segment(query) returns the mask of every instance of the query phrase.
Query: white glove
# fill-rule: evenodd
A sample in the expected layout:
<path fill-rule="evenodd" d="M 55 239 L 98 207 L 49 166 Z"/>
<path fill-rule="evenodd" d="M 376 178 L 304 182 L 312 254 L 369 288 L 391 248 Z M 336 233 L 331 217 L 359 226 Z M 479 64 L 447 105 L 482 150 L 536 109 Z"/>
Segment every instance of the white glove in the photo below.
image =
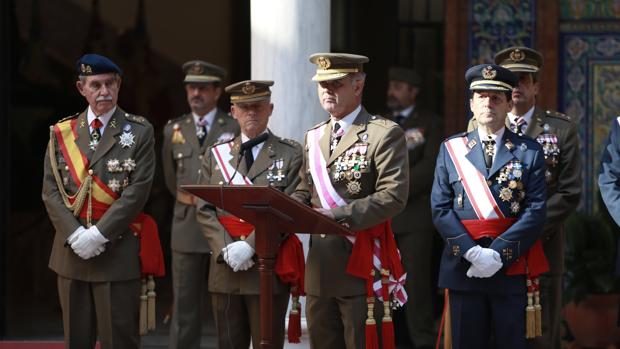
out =
<path fill-rule="evenodd" d="M 467 272 L 467 276 L 470 277 L 487 278 L 492 276 L 503 267 L 500 256 L 498 252 L 489 248 L 483 248 L 477 245 L 469 249 L 464 255 L 465 259 L 472 263 Z"/>
<path fill-rule="evenodd" d="M 246 262 L 251 259 L 255 252 L 253 248 L 249 244 L 244 241 L 236 241 L 226 246 L 222 251 L 224 260 L 233 270 L 235 272 L 239 271 L 241 266 L 245 266 Z"/>
<path fill-rule="evenodd" d="M 235 272 L 239 270 L 241 271 L 245 271 L 249 269 L 255 264 L 254 260 L 250 258 L 246 262 L 239 265 L 237 269 L 233 269 Z"/>
<path fill-rule="evenodd" d="M 77 239 L 80 234 L 86 230 L 83 226 L 79 226 L 67 239 L 65 245 L 72 245 Z"/>
<path fill-rule="evenodd" d="M 86 260 L 98 255 L 105 250 L 104 244 L 108 241 L 100 232 L 96 226 L 92 226 L 84 231 L 78 235 L 76 240 L 71 244 L 72 249 L 77 255 Z"/>

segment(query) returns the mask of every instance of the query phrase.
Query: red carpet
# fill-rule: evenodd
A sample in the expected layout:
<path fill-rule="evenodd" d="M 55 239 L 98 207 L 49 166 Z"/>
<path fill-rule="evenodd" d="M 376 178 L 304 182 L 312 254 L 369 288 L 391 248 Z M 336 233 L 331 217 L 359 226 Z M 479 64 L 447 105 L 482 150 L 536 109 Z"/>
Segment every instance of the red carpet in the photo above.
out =
<path fill-rule="evenodd" d="M 0 341 L 0 349 L 64 349 L 65 347 L 63 342 L 53 341 Z M 98 349 L 101 347 L 98 342 L 95 348 Z"/>

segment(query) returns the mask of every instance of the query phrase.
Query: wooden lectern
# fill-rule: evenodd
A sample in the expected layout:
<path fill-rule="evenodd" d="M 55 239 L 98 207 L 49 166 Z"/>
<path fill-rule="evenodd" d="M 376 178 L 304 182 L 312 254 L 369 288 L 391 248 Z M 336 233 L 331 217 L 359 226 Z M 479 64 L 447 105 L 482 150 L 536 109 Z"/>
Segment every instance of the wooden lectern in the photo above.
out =
<path fill-rule="evenodd" d="M 254 225 L 255 229 L 255 244 L 260 276 L 260 306 L 261 338 L 260 349 L 273 348 L 272 339 L 272 291 L 274 271 L 279 239 L 278 235 L 284 233 L 335 234 L 347 235 L 352 232 L 335 221 L 321 214 L 310 207 L 296 201 L 277 189 L 267 186 L 192 185 L 181 185 L 182 189 Z"/>

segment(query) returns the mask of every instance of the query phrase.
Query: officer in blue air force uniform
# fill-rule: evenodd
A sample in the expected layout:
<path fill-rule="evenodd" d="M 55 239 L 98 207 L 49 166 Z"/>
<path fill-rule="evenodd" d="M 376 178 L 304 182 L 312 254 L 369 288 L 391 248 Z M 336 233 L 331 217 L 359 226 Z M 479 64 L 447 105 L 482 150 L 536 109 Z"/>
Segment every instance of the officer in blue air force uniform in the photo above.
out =
<path fill-rule="evenodd" d="M 469 133 L 462 133 L 449 138 L 442 143 L 437 160 L 431 199 L 432 213 L 435 226 L 445 241 L 438 286 L 449 289 L 453 348 L 488 348 L 491 329 L 495 332 L 497 348 L 526 348 L 526 309 L 533 312 L 532 297 L 529 293 L 527 270 L 544 271 L 546 263 L 538 237 L 541 233 L 546 214 L 545 207 L 546 192 L 544 158 L 541 146 L 531 138 L 518 135 L 505 128 L 505 116 L 512 109 L 511 92 L 517 81 L 513 73 L 497 65 L 487 64 L 472 67 L 465 73 L 471 94 L 470 107 L 478 122 L 478 127 Z"/>
<path fill-rule="evenodd" d="M 601 161 L 601 165 L 598 183 L 603 200 L 610 214 L 616 223 L 620 226 L 620 137 L 620 116 L 614 119 L 610 129 L 609 138 L 604 148 Z"/>

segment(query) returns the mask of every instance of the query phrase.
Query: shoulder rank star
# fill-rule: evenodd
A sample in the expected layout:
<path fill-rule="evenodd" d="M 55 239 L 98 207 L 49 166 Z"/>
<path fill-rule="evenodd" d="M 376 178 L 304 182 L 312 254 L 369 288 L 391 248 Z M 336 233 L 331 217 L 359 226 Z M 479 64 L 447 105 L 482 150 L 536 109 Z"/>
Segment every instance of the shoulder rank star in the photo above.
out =
<path fill-rule="evenodd" d="M 135 143 L 135 136 L 134 134 L 130 132 L 124 131 L 120 136 L 119 141 L 120 145 L 124 148 L 128 148 L 134 145 Z"/>

